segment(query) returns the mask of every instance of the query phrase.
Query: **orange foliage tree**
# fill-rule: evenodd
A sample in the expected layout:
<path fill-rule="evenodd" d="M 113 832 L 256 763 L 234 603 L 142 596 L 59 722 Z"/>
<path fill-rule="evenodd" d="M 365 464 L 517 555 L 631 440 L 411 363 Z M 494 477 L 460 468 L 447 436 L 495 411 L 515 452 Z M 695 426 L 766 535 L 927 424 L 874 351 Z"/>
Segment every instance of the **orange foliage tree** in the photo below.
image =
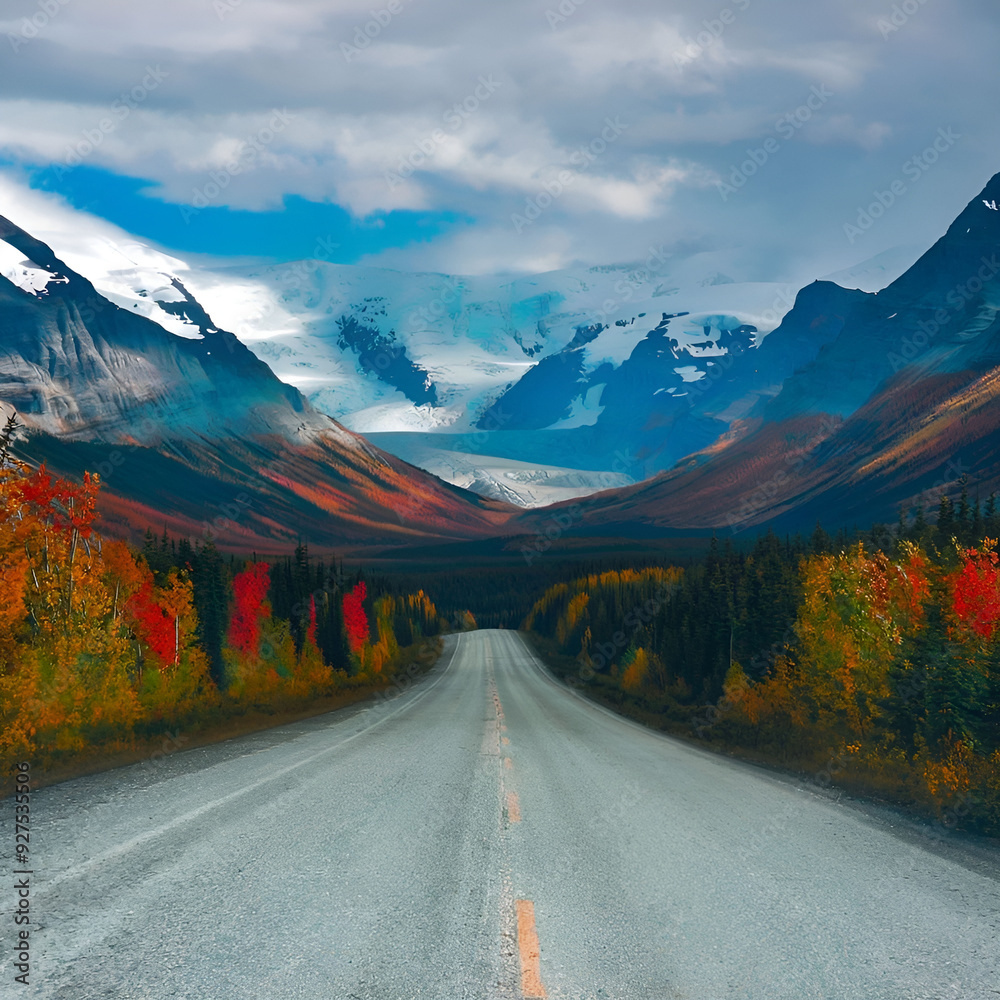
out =
<path fill-rule="evenodd" d="M 128 742 L 135 726 L 152 710 L 142 678 L 143 647 L 149 650 L 150 665 L 183 674 L 183 684 L 172 683 L 170 702 L 183 702 L 183 688 L 202 690 L 204 659 L 194 642 L 197 628 L 189 582 L 175 573 L 163 589 L 154 587 L 151 572 L 122 542 L 106 541 L 94 532 L 95 507 L 100 487 L 99 478 L 86 474 L 81 485 L 53 476 L 43 466 L 36 470 L 4 453 L 0 468 L 0 623 L 0 755 L 78 751 L 91 743 Z"/>

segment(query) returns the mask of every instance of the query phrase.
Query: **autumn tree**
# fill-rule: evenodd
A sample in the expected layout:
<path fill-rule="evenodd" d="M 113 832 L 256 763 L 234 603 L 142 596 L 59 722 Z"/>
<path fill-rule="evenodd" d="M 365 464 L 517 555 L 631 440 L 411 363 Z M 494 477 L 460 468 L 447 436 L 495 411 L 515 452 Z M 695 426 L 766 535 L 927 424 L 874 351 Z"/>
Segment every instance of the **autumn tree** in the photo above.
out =
<path fill-rule="evenodd" d="M 343 617 L 350 648 L 353 653 L 358 653 L 370 639 L 370 628 L 364 604 L 367 593 L 366 583 L 360 580 L 343 598 Z"/>
<path fill-rule="evenodd" d="M 266 563 L 255 563 L 235 576 L 233 582 L 234 606 L 228 634 L 229 646 L 246 656 L 256 656 L 259 652 L 262 622 L 270 615 L 270 608 L 266 601 L 270 580 L 270 566 Z"/>

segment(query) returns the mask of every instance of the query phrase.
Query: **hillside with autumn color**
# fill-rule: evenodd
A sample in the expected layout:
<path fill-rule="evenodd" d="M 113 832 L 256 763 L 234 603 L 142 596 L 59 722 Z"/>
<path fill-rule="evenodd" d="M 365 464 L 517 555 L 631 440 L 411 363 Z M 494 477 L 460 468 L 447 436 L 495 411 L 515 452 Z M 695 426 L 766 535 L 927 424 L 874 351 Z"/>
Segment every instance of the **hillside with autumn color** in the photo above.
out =
<path fill-rule="evenodd" d="M 142 550 L 94 530 L 102 483 L 88 472 L 78 484 L 18 461 L 10 453 L 13 424 L 0 435 L 0 756 L 6 762 L 28 758 L 54 765 L 125 750 L 179 728 L 210 734 L 224 722 L 251 712 L 269 714 L 329 707 L 384 689 L 401 669 L 423 669 L 436 658 L 436 637 L 448 626 L 427 595 L 371 592 L 362 575 L 311 559 L 304 544 L 282 560 L 252 562 L 223 557 L 213 542 L 148 536 Z M 472 619 L 462 617 L 456 627 L 468 627 Z"/>
<path fill-rule="evenodd" d="M 857 540 L 831 537 L 818 527 L 809 540 L 762 536 L 748 551 L 714 543 L 709 557 L 686 568 L 667 566 L 589 574 L 548 588 L 523 622 L 558 673 L 573 686 L 650 725 L 754 759 L 822 777 L 823 781 L 933 814 L 947 824 L 1000 835 L 1000 517 L 995 494 L 983 509 L 964 494 L 956 507 L 943 497 L 935 525 L 924 520 Z"/>
<path fill-rule="evenodd" d="M 641 525 L 651 530 L 722 531 L 734 535 L 772 525 L 776 530 L 806 530 L 818 520 L 836 527 L 895 520 L 901 507 L 911 521 L 917 508 L 944 491 L 957 498 L 962 476 L 974 482 L 982 497 L 1000 488 L 1000 368 L 919 377 L 902 372 L 846 419 L 836 414 L 802 414 L 779 421 L 757 421 L 738 426 L 705 451 L 688 457 L 671 471 L 634 486 L 596 495 L 576 504 L 562 504 L 518 516 L 516 525 L 535 534 L 570 513 L 574 529 L 607 534 L 626 533 L 630 526 Z"/>

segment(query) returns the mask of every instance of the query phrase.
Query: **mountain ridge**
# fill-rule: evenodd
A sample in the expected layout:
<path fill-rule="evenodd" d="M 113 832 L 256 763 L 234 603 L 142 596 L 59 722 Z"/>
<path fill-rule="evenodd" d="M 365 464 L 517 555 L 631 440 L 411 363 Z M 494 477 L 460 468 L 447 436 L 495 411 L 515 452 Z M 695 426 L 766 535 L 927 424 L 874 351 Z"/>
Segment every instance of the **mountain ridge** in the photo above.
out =
<path fill-rule="evenodd" d="M 291 542 L 305 528 L 318 545 L 432 537 L 460 538 L 487 535 L 510 513 L 505 506 L 447 484 L 378 449 L 314 409 L 296 389 L 283 383 L 233 335 L 215 324 L 207 312 L 180 285 L 172 309 L 196 330 L 181 336 L 103 297 L 90 281 L 66 265 L 49 247 L 6 219 L 0 221 L 1 244 L 25 256 L 12 269 L 9 251 L 0 285 L 0 402 L 15 410 L 31 436 L 22 449 L 48 456 L 55 471 L 79 476 L 95 456 L 95 466 L 110 466 L 104 506 L 115 511 L 120 529 L 138 533 L 153 519 L 168 518 L 187 534 L 202 535 L 223 508 L 239 511 L 239 531 L 229 533 L 229 540 L 246 548 Z M 405 510 L 419 511 L 422 519 L 400 515 Z M 124 458 L 117 466 L 108 456 Z"/>

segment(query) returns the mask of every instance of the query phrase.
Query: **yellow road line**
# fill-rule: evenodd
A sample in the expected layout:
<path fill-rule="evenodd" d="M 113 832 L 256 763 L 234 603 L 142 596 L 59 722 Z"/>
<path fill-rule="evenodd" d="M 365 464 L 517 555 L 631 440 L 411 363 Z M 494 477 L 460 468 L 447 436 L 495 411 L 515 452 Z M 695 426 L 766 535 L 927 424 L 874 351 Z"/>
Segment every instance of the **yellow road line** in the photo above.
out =
<path fill-rule="evenodd" d="M 513 792 L 508 792 L 506 796 L 506 805 L 509 822 L 521 822 L 521 817 L 518 796 Z"/>
<path fill-rule="evenodd" d="M 535 925 L 534 904 L 529 900 L 516 900 L 518 942 L 521 970 L 521 991 L 525 998 L 546 998 L 547 994 L 541 980 L 540 969 L 540 947 Z"/>

